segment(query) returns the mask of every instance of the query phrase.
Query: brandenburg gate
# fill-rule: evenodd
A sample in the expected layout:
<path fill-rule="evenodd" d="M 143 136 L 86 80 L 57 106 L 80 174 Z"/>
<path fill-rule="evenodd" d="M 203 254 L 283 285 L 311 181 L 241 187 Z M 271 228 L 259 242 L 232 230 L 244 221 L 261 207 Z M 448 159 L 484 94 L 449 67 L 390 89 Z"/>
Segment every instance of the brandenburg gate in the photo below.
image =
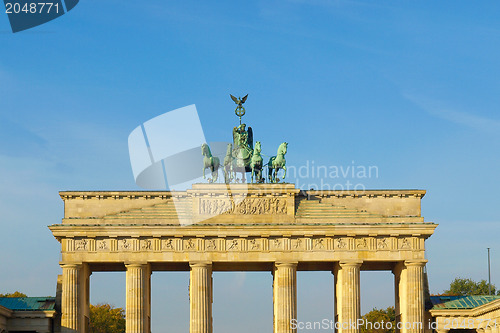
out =
<path fill-rule="evenodd" d="M 296 332 L 290 323 L 297 318 L 297 271 L 331 271 L 333 275 L 335 309 L 334 318 L 341 333 L 359 333 L 359 327 L 355 325 L 360 316 L 360 270 L 388 270 L 394 273 L 396 319 L 402 323 L 401 333 L 422 333 L 426 328 L 424 324 L 424 292 L 425 240 L 433 234 L 436 224 L 424 221 L 421 215 L 421 200 L 426 191 L 419 190 L 314 191 L 300 191 L 292 184 L 196 184 L 188 191 L 59 192 L 64 204 L 64 216 L 62 223 L 49 226 L 62 248 L 62 332 L 88 332 L 89 318 L 89 281 L 91 273 L 97 271 L 126 271 L 126 333 L 150 333 L 151 291 L 150 277 L 153 271 L 190 271 L 190 333 L 212 333 L 212 271 L 269 271 L 273 275 L 274 333 Z"/>

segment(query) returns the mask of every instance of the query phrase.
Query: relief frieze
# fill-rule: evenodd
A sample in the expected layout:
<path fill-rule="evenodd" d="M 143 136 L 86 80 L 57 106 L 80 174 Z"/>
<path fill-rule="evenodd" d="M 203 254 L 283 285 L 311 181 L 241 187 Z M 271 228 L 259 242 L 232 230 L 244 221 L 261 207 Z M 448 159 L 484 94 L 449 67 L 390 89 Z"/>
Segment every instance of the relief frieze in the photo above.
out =
<path fill-rule="evenodd" d="M 96 247 L 97 251 L 110 251 L 109 240 L 105 239 L 101 239 L 96 241 Z"/>
<path fill-rule="evenodd" d="M 365 237 L 347 236 L 321 236 L 247 237 L 184 237 L 170 237 L 136 238 L 95 238 L 68 239 L 68 251 L 81 252 L 113 252 L 117 251 L 132 252 L 138 251 L 145 252 L 161 251 L 168 252 L 180 252 L 184 251 L 191 252 L 197 251 L 216 252 L 263 252 L 272 251 L 276 252 L 285 251 L 299 252 L 330 251 L 380 251 L 403 250 L 415 251 L 420 249 L 419 241 L 424 242 L 416 237 L 386 236 Z"/>
<path fill-rule="evenodd" d="M 272 238 L 270 239 L 269 240 L 269 247 L 271 251 L 283 251 L 283 242 L 281 238 Z"/>
<path fill-rule="evenodd" d="M 305 243 L 303 239 L 299 238 L 295 238 L 291 240 L 291 245 L 292 251 L 300 251 L 304 250 L 304 245 Z"/>
<path fill-rule="evenodd" d="M 204 215 L 236 214 L 247 215 L 264 215 L 262 214 L 278 215 L 287 214 L 287 202 L 285 198 L 279 198 L 271 197 L 273 198 L 257 197 L 248 197 L 238 204 L 228 198 L 213 199 L 209 198 L 200 198 L 199 205 L 199 214 Z"/>
<path fill-rule="evenodd" d="M 411 243 L 409 238 L 403 238 L 399 240 L 399 249 L 404 250 L 411 250 L 412 248 Z"/>
<path fill-rule="evenodd" d="M 153 248 L 153 243 L 151 239 L 145 239 L 140 241 L 140 247 L 141 251 L 151 251 Z"/>
<path fill-rule="evenodd" d="M 241 249 L 240 239 L 229 239 L 227 240 L 226 249 L 229 251 L 240 251 Z"/>
<path fill-rule="evenodd" d="M 87 251 L 88 249 L 88 243 L 89 243 L 87 239 L 82 239 L 80 240 L 75 240 L 75 250 L 78 251 Z"/>
<path fill-rule="evenodd" d="M 132 251 L 133 247 L 133 244 L 131 239 L 120 239 L 118 242 L 118 249 L 121 251 Z"/>
<path fill-rule="evenodd" d="M 387 238 L 381 238 L 377 239 L 377 250 L 389 250 L 389 242 Z"/>
<path fill-rule="evenodd" d="M 253 251 L 257 251 L 261 250 L 261 240 L 259 239 L 250 239 L 248 243 L 248 246 L 249 250 Z"/>
<path fill-rule="evenodd" d="M 184 242 L 184 249 L 188 251 L 192 251 L 196 250 L 196 245 L 194 240 L 192 239 L 185 239 Z"/>
<path fill-rule="evenodd" d="M 348 240 L 344 238 L 337 238 L 335 244 L 336 249 L 343 250 L 347 250 L 348 248 Z"/>
<path fill-rule="evenodd" d="M 318 250 L 324 250 L 326 247 L 325 242 L 326 244 L 325 239 L 321 238 L 315 238 L 313 241 L 313 249 Z"/>
<path fill-rule="evenodd" d="M 175 250 L 175 246 L 174 239 L 170 238 L 166 239 L 162 239 L 161 248 L 162 250 L 169 251 L 173 251 Z"/>
<path fill-rule="evenodd" d="M 207 251 L 216 251 L 218 250 L 217 243 L 217 239 L 207 239 L 205 243 L 205 247 Z"/>
<path fill-rule="evenodd" d="M 356 249 L 361 250 L 367 250 L 368 248 L 368 240 L 365 238 L 360 238 L 356 239 Z"/>

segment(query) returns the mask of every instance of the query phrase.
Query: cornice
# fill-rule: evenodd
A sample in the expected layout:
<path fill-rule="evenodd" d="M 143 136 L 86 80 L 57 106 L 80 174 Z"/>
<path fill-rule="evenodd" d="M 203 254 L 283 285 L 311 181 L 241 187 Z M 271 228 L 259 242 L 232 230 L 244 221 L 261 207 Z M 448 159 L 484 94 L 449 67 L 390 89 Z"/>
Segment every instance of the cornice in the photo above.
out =
<path fill-rule="evenodd" d="M 353 224 L 347 225 L 334 224 L 330 225 L 304 224 L 287 225 L 273 224 L 265 225 L 261 224 L 251 225 L 218 225 L 196 224 L 188 226 L 170 225 L 131 225 L 127 226 L 121 225 L 78 225 L 59 224 L 49 226 L 55 237 L 72 237 L 86 235 L 105 236 L 110 234 L 117 235 L 125 235 L 136 234 L 156 236 L 157 235 L 176 235 L 180 234 L 191 235 L 195 234 L 212 235 L 218 235 L 222 232 L 233 235 L 238 235 L 244 233 L 248 235 L 260 235 L 264 234 L 279 235 L 294 235 L 298 236 L 309 235 L 327 235 L 331 234 L 348 236 L 353 234 Z M 415 223 L 413 224 L 398 224 L 394 225 L 368 224 L 356 224 L 356 235 L 363 236 L 401 236 L 399 235 L 427 238 L 432 235 L 438 224 L 430 223 Z"/>
<path fill-rule="evenodd" d="M 323 191 L 315 190 L 303 191 L 299 189 L 295 189 L 292 184 L 264 184 L 268 186 L 252 184 L 232 184 L 228 187 L 223 184 L 210 185 L 213 187 L 199 186 L 202 184 L 195 184 L 192 189 L 185 191 L 60 191 L 59 194 L 63 200 L 81 198 L 81 199 L 102 198 L 111 199 L 134 198 L 157 198 L 164 199 L 176 196 L 185 196 L 192 193 L 214 193 L 218 191 L 232 191 L 245 190 L 248 194 L 267 192 L 265 191 L 279 189 L 297 195 L 305 196 L 332 197 L 336 197 L 340 198 L 349 197 L 357 198 L 362 197 L 384 197 L 388 198 L 395 197 L 413 197 L 422 198 L 426 195 L 426 190 L 410 189 L 380 189 L 359 191 L 351 190 L 337 190 Z"/>

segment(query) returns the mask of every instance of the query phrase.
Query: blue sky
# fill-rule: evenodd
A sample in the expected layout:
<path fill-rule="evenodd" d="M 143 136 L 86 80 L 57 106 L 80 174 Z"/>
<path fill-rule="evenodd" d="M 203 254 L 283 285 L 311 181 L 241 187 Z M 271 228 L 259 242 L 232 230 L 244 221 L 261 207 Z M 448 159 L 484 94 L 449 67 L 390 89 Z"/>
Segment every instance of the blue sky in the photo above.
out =
<path fill-rule="evenodd" d="M 60 222 L 63 213 L 59 190 L 106 190 L 137 189 L 131 172 L 127 144 L 128 133 L 143 122 L 168 111 L 195 103 L 208 141 L 230 141 L 232 128 L 237 122 L 229 95 L 249 94 L 245 119 L 268 155 L 272 155 L 281 141 L 289 141 L 287 163 L 298 167 L 308 162 L 326 166 L 377 165 L 379 176 L 360 180 L 367 188 L 412 188 L 427 189 L 422 212 L 426 220 L 440 224 L 427 243 L 428 268 L 431 292 L 442 292 L 456 276 L 486 279 L 486 247 L 492 247 L 492 282 L 500 286 L 499 207 L 497 190 L 500 185 L 500 61 L 500 3 L 493 1 L 330 1 L 326 0 L 252 1 L 82 1 L 71 12 L 45 25 L 12 35 L 6 14 L 0 14 L 0 155 L 0 293 L 21 290 L 31 295 L 54 295 L 60 247 L 46 226 Z M 269 330 L 272 324 L 271 274 L 264 273 L 216 273 L 215 286 L 214 323 L 216 332 L 249 332 Z M 160 333 L 167 326 L 177 332 L 188 331 L 187 273 L 158 273 L 153 276 L 153 330 Z M 299 316 L 304 320 L 331 318 L 333 277 L 328 273 L 299 273 Z M 363 311 L 393 304 L 391 273 L 362 273 Z M 92 302 L 107 301 L 124 306 L 124 274 L 96 273 L 93 277 Z M 319 179 L 299 179 L 300 185 L 315 183 Z M 329 179 L 333 184 L 347 179 Z"/>

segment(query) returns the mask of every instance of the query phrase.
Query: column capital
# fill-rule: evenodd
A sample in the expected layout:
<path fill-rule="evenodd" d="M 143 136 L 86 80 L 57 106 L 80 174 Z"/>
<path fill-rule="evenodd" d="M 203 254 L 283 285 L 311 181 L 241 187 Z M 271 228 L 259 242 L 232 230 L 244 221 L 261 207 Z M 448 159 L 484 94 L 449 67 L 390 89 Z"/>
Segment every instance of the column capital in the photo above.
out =
<path fill-rule="evenodd" d="M 339 264 L 340 267 L 359 267 L 362 265 L 363 261 L 361 260 L 342 260 L 344 261 L 340 261 Z"/>
<path fill-rule="evenodd" d="M 83 264 L 81 263 L 68 263 L 60 262 L 59 265 L 63 268 L 81 268 Z"/>
<path fill-rule="evenodd" d="M 294 261 L 278 261 L 273 264 L 277 267 L 285 267 L 296 268 L 298 264 L 298 262 Z"/>
<path fill-rule="evenodd" d="M 411 266 L 417 266 L 421 267 L 425 266 L 428 261 L 428 260 L 423 259 L 421 260 L 406 260 L 405 259 L 404 264 L 406 267 Z"/>
<path fill-rule="evenodd" d="M 212 266 L 212 262 L 210 261 L 196 261 L 192 262 L 189 262 L 189 266 L 192 267 L 207 267 Z"/>
<path fill-rule="evenodd" d="M 148 263 L 146 262 L 125 262 L 124 264 L 126 268 L 131 267 L 143 267 L 148 265 Z"/>

